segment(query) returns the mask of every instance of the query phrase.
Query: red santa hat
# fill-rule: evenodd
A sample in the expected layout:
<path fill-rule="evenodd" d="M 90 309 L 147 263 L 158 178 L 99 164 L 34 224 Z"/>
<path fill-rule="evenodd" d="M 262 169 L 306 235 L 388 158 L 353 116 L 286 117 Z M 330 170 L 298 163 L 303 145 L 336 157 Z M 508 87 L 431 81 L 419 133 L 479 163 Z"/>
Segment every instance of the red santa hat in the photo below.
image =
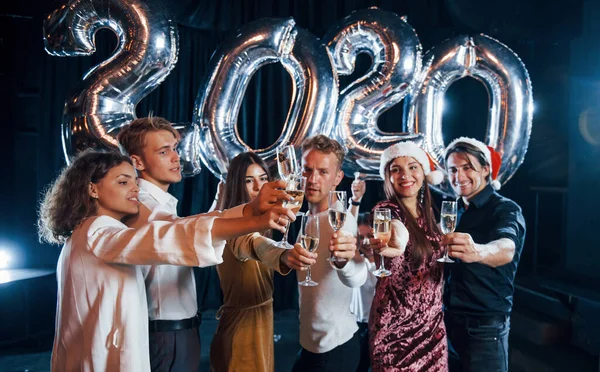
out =
<path fill-rule="evenodd" d="M 382 153 L 380 165 L 380 175 L 382 179 L 385 179 L 385 168 L 388 163 L 398 157 L 412 157 L 421 164 L 428 183 L 436 186 L 442 182 L 444 177 L 442 172 L 438 170 L 435 170 L 435 164 L 430 156 L 424 150 L 414 143 L 409 141 L 401 142 L 389 147 Z"/>
<path fill-rule="evenodd" d="M 490 168 L 490 173 L 492 181 L 490 183 L 491 187 L 495 190 L 499 190 L 501 188 L 501 184 L 498 180 L 498 176 L 501 165 L 501 156 L 493 147 L 489 146 L 478 140 L 472 138 L 466 137 L 459 137 L 451 142 L 446 148 L 445 153 L 445 157 L 447 158 L 449 150 L 455 147 L 460 145 L 461 143 L 465 143 L 475 147 L 481 152 L 482 152 Z"/>

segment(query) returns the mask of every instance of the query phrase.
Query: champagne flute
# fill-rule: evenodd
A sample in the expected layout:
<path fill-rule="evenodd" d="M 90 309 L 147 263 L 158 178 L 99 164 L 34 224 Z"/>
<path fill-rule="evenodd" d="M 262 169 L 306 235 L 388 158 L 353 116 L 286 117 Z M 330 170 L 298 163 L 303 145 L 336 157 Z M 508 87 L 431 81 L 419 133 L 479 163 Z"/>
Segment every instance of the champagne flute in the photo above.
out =
<path fill-rule="evenodd" d="M 442 201 L 440 226 L 443 234 L 448 234 L 454 232 L 456 227 L 457 217 L 457 201 Z M 444 256 L 438 259 L 437 262 L 448 263 L 454 263 L 455 261 L 448 257 L 448 249 L 446 249 Z"/>
<path fill-rule="evenodd" d="M 377 208 L 374 212 L 373 220 L 374 238 L 381 240 L 381 241 L 385 248 L 391 237 L 391 210 L 388 208 Z M 378 277 L 386 277 L 391 275 L 391 271 L 385 268 L 385 260 L 384 256 L 380 255 L 380 267 L 372 274 Z"/>
<path fill-rule="evenodd" d="M 302 222 L 300 236 L 300 240 L 302 247 L 310 252 L 314 252 L 317 248 L 319 244 L 320 231 L 319 224 L 319 216 L 315 215 L 310 215 L 304 214 L 302 217 Z M 310 287 L 319 285 L 318 283 L 312 280 L 311 275 L 311 269 L 312 268 L 308 267 L 306 279 L 298 283 L 301 284 L 299 285 Z"/>
<path fill-rule="evenodd" d="M 299 169 L 298 164 L 296 158 L 295 148 L 291 145 L 287 145 L 282 148 L 277 148 L 277 159 L 278 171 L 280 176 L 282 180 L 288 181 L 289 177 L 293 175 L 299 174 Z"/>
<path fill-rule="evenodd" d="M 284 200 L 282 204 L 283 207 L 290 209 L 296 214 L 298 213 L 302 205 L 304 199 L 304 195 L 306 184 L 306 177 L 298 175 L 289 175 L 285 192 L 292 197 L 292 200 Z M 289 220 L 284 234 L 284 235 L 281 241 L 275 243 L 276 247 L 287 249 L 292 249 L 294 246 L 287 242 L 288 238 L 289 226 Z"/>
<path fill-rule="evenodd" d="M 335 232 L 339 231 L 343 226 L 346 218 L 347 208 L 347 195 L 345 191 L 329 191 L 328 200 L 328 214 L 329 222 L 332 228 Z M 344 258 L 335 257 L 332 252 L 330 257 L 326 260 L 334 262 L 343 262 L 348 261 Z"/>

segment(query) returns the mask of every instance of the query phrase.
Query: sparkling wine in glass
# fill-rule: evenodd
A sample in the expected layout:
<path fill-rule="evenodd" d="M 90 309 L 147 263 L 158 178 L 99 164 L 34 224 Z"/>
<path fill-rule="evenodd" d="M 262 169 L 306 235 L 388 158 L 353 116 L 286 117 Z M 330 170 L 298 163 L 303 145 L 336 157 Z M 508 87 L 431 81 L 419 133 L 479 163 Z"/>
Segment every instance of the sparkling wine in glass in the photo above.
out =
<path fill-rule="evenodd" d="M 381 240 L 382 244 L 386 247 L 391 237 L 391 210 L 388 208 L 377 208 L 374 212 L 373 220 L 374 238 Z M 380 267 L 372 274 L 378 277 L 383 277 L 390 276 L 392 272 L 385 268 L 385 261 L 384 256 L 380 255 Z"/>
<path fill-rule="evenodd" d="M 296 158 L 295 148 L 291 145 L 287 145 L 280 149 L 279 147 L 277 150 L 277 162 L 279 175 L 282 180 L 288 181 L 289 177 L 299 174 L 299 169 L 298 164 Z"/>
<path fill-rule="evenodd" d="M 443 234 L 448 234 L 454 232 L 456 227 L 457 219 L 457 201 L 442 201 L 440 226 Z M 443 257 L 438 259 L 437 262 L 450 263 L 454 263 L 455 261 L 448 257 L 448 251 L 447 248 Z"/>
<path fill-rule="evenodd" d="M 304 199 L 304 195 L 306 184 L 306 177 L 298 175 L 292 175 L 288 177 L 286 189 L 286 193 L 292 197 L 292 200 L 283 200 L 282 206 L 291 210 L 296 214 L 298 213 L 302 205 Z M 275 243 L 276 247 L 287 249 L 292 249 L 294 246 L 287 242 L 288 238 L 289 227 L 289 223 L 288 221 L 284 235 L 281 241 Z"/>
<path fill-rule="evenodd" d="M 306 214 L 302 216 L 302 222 L 300 234 L 300 242 L 303 248 L 311 252 L 315 252 L 319 244 L 320 231 L 319 224 L 319 217 L 314 215 L 308 215 Z M 306 279 L 298 283 L 301 285 L 310 287 L 319 285 L 318 283 L 312 280 L 311 275 L 311 269 L 312 268 L 308 267 Z"/>
<path fill-rule="evenodd" d="M 347 195 L 345 191 L 336 191 L 334 190 L 329 192 L 328 199 L 328 216 L 329 222 L 332 228 L 335 232 L 339 231 L 343 226 L 346 218 L 347 210 Z M 334 262 L 343 262 L 348 261 L 344 258 L 335 257 L 332 252 L 331 256 L 326 260 Z"/>

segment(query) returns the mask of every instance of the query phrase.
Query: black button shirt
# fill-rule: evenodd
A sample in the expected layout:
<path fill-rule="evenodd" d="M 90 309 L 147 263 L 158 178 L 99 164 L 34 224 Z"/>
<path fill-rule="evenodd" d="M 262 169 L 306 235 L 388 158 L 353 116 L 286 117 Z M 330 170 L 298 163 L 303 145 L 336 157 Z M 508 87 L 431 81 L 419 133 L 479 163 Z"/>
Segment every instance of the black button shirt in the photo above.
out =
<path fill-rule="evenodd" d="M 479 263 L 465 263 L 456 258 L 455 263 L 445 264 L 446 276 L 444 299 L 445 310 L 453 314 L 480 316 L 509 315 L 512 307 L 514 288 L 514 280 L 525 237 L 525 222 L 520 208 L 515 202 L 496 193 L 491 186 L 487 185 L 479 194 L 472 198 L 466 211 L 461 198 L 459 203 L 457 232 L 470 234 L 475 243 L 484 244 L 503 238 L 511 239 L 515 244 L 516 248 L 512 262 L 495 268 Z"/>

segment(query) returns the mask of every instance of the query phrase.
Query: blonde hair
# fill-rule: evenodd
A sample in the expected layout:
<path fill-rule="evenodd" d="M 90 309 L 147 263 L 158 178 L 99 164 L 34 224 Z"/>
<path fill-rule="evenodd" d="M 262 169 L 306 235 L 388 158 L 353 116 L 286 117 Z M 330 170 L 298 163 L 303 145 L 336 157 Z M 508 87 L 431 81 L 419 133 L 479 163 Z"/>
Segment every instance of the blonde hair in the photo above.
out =
<path fill-rule="evenodd" d="M 130 155 L 141 155 L 143 148 L 145 145 L 146 135 L 149 133 L 164 130 L 170 132 L 178 141 L 180 138 L 180 134 L 172 125 L 169 121 L 161 117 L 150 117 L 139 118 L 134 120 L 120 131 L 117 137 L 121 151 L 125 154 Z"/>
<path fill-rule="evenodd" d="M 313 149 L 320 151 L 326 154 L 334 153 L 337 159 L 339 164 L 338 168 L 342 167 L 345 155 L 345 151 L 339 142 L 328 137 L 324 135 L 315 135 L 304 140 L 301 145 L 302 153 L 306 152 Z"/>

